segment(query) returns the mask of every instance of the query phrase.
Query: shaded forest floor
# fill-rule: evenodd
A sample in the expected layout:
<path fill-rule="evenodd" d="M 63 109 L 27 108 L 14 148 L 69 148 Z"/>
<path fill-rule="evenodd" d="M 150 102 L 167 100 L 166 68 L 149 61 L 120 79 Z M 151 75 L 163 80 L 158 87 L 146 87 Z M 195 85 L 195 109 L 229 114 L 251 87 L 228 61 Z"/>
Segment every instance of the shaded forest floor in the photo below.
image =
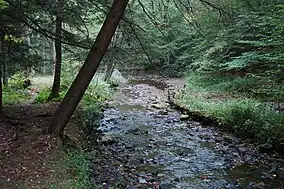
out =
<path fill-rule="evenodd" d="M 1 162 L 0 167 L 0 188 L 5 189 L 30 188 L 52 188 L 52 185 L 56 186 L 59 183 L 64 185 L 67 180 L 67 174 L 69 178 L 71 176 L 65 172 L 69 170 L 64 165 L 64 160 L 62 154 L 62 149 L 58 140 L 53 136 L 44 134 L 44 131 L 47 127 L 50 119 L 54 111 L 58 105 L 57 103 L 49 103 L 47 104 L 34 104 L 18 106 L 11 106 L 4 108 L 4 114 L 14 119 L 2 118 L 0 124 L 0 147 L 1 153 L 0 158 Z M 76 122 L 73 118 L 68 127 L 68 132 L 79 133 L 76 129 Z"/>

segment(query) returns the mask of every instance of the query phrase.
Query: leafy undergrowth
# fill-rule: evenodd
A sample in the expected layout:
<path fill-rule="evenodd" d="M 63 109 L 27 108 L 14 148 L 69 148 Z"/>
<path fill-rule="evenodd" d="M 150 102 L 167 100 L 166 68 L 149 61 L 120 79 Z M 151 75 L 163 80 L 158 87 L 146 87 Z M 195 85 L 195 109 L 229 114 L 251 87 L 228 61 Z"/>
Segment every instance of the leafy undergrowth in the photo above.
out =
<path fill-rule="evenodd" d="M 3 104 L 6 105 L 19 104 L 29 102 L 31 99 L 31 94 L 30 90 L 24 87 L 24 82 L 25 78 L 23 74 L 15 74 L 9 81 L 9 86 L 5 86 L 4 85 L 2 94 L 3 96 Z"/>
<path fill-rule="evenodd" d="M 188 78 L 187 82 L 187 86 L 180 99 L 180 103 L 193 112 L 199 112 L 206 116 L 215 118 L 221 125 L 225 126 L 235 132 L 235 133 L 244 137 L 249 137 L 256 138 L 261 143 L 269 142 L 271 143 L 278 144 L 283 143 L 284 137 L 284 113 L 276 110 L 274 106 L 270 106 L 264 101 L 254 98 L 252 98 L 248 95 L 244 95 L 253 87 L 248 84 L 246 79 L 242 78 L 238 78 L 235 80 L 228 80 L 216 78 L 211 78 L 207 76 L 193 75 Z M 257 86 L 254 88 L 260 87 L 254 82 L 248 82 Z M 247 87 L 247 89 L 243 88 Z"/>

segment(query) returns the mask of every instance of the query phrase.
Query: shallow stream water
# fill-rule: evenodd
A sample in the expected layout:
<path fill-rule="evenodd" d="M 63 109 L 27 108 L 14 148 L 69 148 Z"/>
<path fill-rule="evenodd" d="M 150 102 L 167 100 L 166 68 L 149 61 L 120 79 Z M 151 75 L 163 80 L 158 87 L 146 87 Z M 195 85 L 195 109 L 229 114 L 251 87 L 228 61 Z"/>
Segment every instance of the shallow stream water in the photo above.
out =
<path fill-rule="evenodd" d="M 133 80 L 119 88 L 110 102 L 98 129 L 102 132 L 103 136 L 99 142 L 98 149 L 95 153 L 92 168 L 94 181 L 102 184 L 107 188 L 112 187 L 116 188 L 141 189 L 147 188 L 162 189 L 196 189 L 249 188 L 284 188 L 284 160 L 275 154 L 260 154 L 255 144 L 242 140 L 218 128 L 185 119 L 180 113 L 172 108 L 167 101 L 167 91 L 169 87 L 179 85 L 179 81 L 172 83 L 168 81 L 146 79 L 148 80 Z"/>

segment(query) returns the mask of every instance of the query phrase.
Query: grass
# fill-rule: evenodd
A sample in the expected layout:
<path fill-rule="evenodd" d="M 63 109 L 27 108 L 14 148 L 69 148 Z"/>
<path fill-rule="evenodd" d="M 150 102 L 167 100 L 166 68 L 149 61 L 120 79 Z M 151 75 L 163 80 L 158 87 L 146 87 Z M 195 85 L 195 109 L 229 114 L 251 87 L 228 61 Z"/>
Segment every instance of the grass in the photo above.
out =
<path fill-rule="evenodd" d="M 55 157 L 55 161 L 54 162 L 57 162 L 53 165 L 55 169 L 55 173 L 54 174 L 57 179 L 53 184 L 49 185 L 48 189 L 59 189 L 63 188 L 82 189 L 87 189 L 91 188 L 96 189 L 101 189 L 101 187 L 96 185 L 90 181 L 90 176 L 89 163 L 87 159 L 88 159 L 88 153 L 82 150 L 76 150 L 64 149 L 59 152 Z"/>
<path fill-rule="evenodd" d="M 278 143 L 284 139 L 284 113 L 279 113 L 267 105 L 264 101 L 254 98 L 249 97 L 246 89 L 245 88 L 251 89 L 252 85 L 258 85 L 255 87 L 259 87 L 257 82 L 253 82 L 248 79 L 242 78 L 238 78 L 234 80 L 230 80 L 229 78 L 213 78 L 208 76 L 192 75 L 188 77 L 187 84 L 187 89 L 181 98 L 180 103 L 184 104 L 190 111 L 197 112 L 201 112 L 204 116 L 214 117 L 221 125 L 225 126 L 235 132 L 235 133 L 245 137 L 252 137 L 257 139 L 262 143 L 267 142 Z"/>
<path fill-rule="evenodd" d="M 71 170 L 75 172 L 76 178 L 73 182 L 72 186 L 78 189 L 82 189 L 92 185 L 90 184 L 89 167 L 87 159 L 87 155 L 85 152 L 81 151 L 74 151 L 76 152 L 69 151 L 68 153 L 67 151 L 66 159 L 67 167 Z"/>
<path fill-rule="evenodd" d="M 256 99 L 267 101 L 278 101 L 276 100 L 284 101 L 283 87 L 281 83 L 276 83 L 268 78 L 250 75 L 244 77 L 226 76 L 203 75 L 197 74 L 190 74 L 187 79 L 188 87 L 192 88 L 192 89 L 201 91 L 201 90 L 209 92 L 226 92 L 255 98 Z"/>
<path fill-rule="evenodd" d="M 83 98 L 81 103 L 83 108 L 92 108 L 94 102 L 97 103 L 105 101 L 109 96 L 110 98 L 110 85 L 107 83 L 103 81 L 102 76 L 98 77 L 95 77 L 88 87 Z M 52 81 L 52 77 L 50 76 L 46 76 L 44 77 L 36 77 L 32 78 L 32 84 L 37 87 L 39 88 L 39 92 L 36 97 L 34 101 L 36 102 L 34 103 L 45 103 L 49 101 L 50 101 L 49 97 L 51 92 Z M 69 87 L 71 84 L 72 80 L 62 78 L 61 87 L 60 91 L 59 96 L 60 97 L 52 99 L 52 101 L 56 102 L 60 102 L 65 96 Z"/>

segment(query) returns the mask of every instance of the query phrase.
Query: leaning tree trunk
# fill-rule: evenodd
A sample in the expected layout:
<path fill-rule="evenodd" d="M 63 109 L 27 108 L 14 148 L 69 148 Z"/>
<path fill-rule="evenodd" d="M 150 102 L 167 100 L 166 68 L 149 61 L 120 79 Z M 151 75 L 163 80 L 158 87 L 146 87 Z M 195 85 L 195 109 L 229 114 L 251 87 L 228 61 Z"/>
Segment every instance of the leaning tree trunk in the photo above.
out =
<path fill-rule="evenodd" d="M 59 97 L 60 84 L 61 74 L 62 53 L 61 43 L 62 31 L 62 26 L 61 7 L 61 0 L 58 0 L 57 3 L 57 11 L 56 22 L 55 41 L 55 58 L 54 75 L 54 79 L 51 93 L 49 97 L 49 99 L 51 99 Z"/>
<path fill-rule="evenodd" d="M 48 129 L 48 133 L 54 133 L 63 136 L 63 131 L 73 113 L 84 94 L 88 86 L 97 70 L 104 55 L 113 36 L 121 18 L 122 17 L 128 2 L 128 0 L 114 0 L 111 8 L 97 37 L 89 52 L 88 56 L 68 91 L 65 97 L 61 103 L 59 107 L 52 118 L 51 123 Z"/>

